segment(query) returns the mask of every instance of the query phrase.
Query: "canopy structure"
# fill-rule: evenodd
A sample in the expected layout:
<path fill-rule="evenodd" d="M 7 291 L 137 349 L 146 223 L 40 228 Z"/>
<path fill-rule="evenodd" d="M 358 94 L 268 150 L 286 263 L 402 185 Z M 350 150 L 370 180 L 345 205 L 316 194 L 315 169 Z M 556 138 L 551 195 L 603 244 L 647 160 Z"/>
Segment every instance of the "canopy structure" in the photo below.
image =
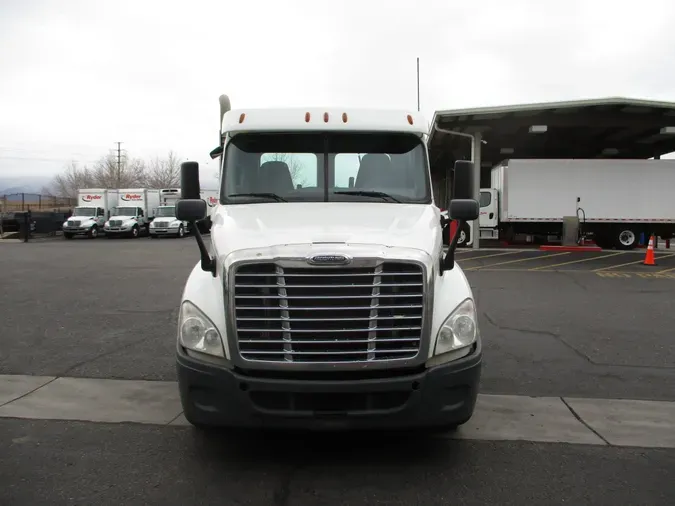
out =
<path fill-rule="evenodd" d="M 439 191 L 438 202 L 445 202 L 450 182 L 449 171 L 457 159 L 473 159 L 478 168 L 474 181 L 482 187 L 490 187 L 490 169 L 507 158 L 619 158 L 648 159 L 675 151 L 675 103 L 614 97 L 599 99 L 500 106 L 438 111 L 434 114 L 429 134 L 431 169 L 435 184 Z"/>

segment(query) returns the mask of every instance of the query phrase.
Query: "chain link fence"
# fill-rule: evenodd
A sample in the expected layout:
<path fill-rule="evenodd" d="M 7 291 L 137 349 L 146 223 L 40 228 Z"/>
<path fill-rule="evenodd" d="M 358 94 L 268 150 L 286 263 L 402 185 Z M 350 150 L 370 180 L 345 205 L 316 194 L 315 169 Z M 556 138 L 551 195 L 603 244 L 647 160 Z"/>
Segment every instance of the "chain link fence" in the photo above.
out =
<path fill-rule="evenodd" d="M 30 237 L 53 236 L 59 233 L 63 222 L 71 213 L 76 204 L 76 199 L 49 195 L 28 193 L 16 193 L 12 194 L 0 195 L 0 238 L 21 238 L 26 240 Z"/>

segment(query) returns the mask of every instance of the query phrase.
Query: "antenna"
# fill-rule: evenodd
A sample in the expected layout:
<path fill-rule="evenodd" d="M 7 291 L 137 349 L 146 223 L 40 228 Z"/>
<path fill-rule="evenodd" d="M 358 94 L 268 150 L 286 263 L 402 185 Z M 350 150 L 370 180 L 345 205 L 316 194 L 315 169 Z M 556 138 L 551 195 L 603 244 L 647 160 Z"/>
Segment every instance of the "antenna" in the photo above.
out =
<path fill-rule="evenodd" d="M 417 107 L 418 113 L 420 110 L 420 60 L 418 56 L 417 58 Z"/>

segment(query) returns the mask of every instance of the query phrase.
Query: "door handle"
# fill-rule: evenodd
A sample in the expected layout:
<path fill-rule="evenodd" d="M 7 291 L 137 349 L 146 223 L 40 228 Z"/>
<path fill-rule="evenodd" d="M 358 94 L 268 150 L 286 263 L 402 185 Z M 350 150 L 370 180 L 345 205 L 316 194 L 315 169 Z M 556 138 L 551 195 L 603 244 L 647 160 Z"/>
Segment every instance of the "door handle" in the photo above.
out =
<path fill-rule="evenodd" d="M 494 214 L 495 213 L 491 212 L 489 214 L 489 219 L 493 219 L 494 218 Z"/>

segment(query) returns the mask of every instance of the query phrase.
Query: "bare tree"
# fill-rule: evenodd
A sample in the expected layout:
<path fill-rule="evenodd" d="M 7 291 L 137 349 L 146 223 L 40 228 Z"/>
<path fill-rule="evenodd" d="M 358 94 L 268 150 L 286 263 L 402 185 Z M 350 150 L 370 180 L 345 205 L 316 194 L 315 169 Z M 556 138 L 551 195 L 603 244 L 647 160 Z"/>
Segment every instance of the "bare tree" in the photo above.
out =
<path fill-rule="evenodd" d="M 180 180 L 180 161 L 173 151 L 170 151 L 165 159 L 157 157 L 150 161 L 148 169 L 146 173 L 145 183 L 148 187 L 160 189 L 163 188 L 170 188 L 179 186 Z"/>
<path fill-rule="evenodd" d="M 119 162 L 115 153 L 111 152 L 109 154 L 101 158 L 96 164 L 93 171 L 94 179 L 98 187 L 106 188 L 130 188 L 143 186 L 145 182 L 145 163 L 139 159 L 131 159 L 130 161 L 126 155 L 122 155 Z"/>
<path fill-rule="evenodd" d="M 48 186 L 42 189 L 43 194 L 58 196 L 63 197 L 75 198 L 79 189 L 97 186 L 96 176 L 92 170 L 85 166 L 81 168 L 74 161 L 67 165 L 62 173 L 55 176 Z"/>

